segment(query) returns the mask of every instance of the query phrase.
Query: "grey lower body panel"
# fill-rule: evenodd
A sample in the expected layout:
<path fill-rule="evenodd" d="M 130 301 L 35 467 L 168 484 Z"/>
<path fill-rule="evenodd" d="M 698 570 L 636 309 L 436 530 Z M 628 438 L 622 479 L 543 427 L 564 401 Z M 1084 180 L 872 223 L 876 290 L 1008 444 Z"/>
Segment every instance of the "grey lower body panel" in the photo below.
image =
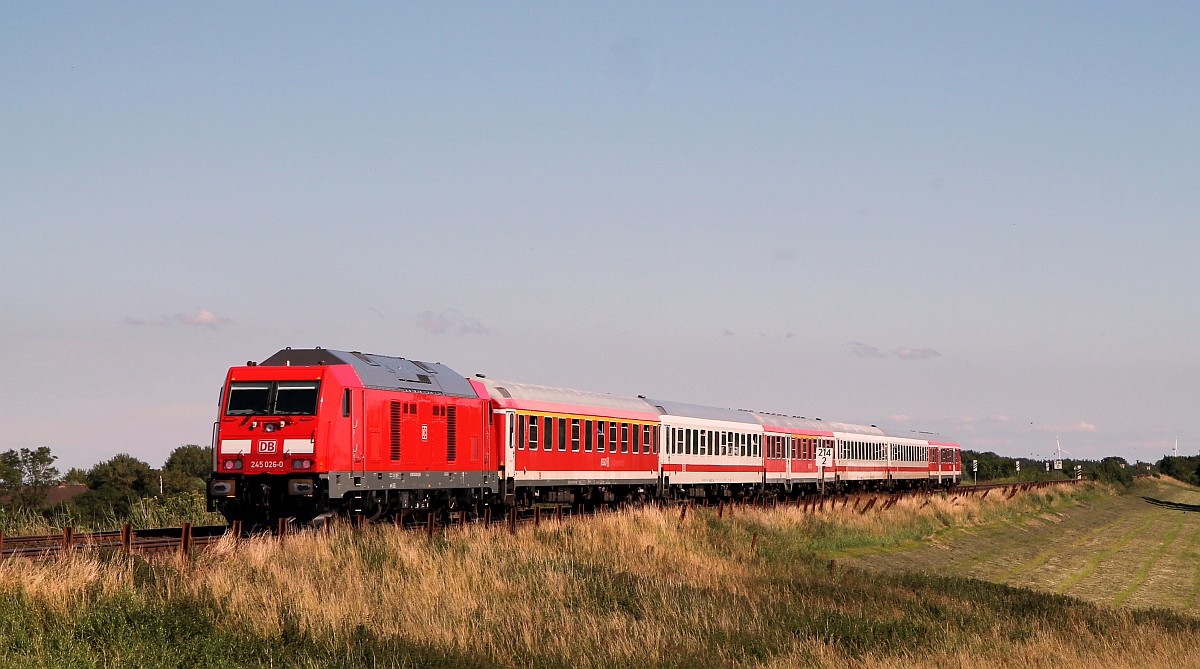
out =
<path fill-rule="evenodd" d="M 622 486 L 657 486 L 660 481 L 656 478 L 632 479 L 585 479 L 581 478 L 545 479 L 532 480 L 528 479 L 517 479 L 514 484 L 519 488 L 571 487 L 576 486 L 607 486 L 611 487 Z"/>
<path fill-rule="evenodd" d="M 389 490 L 441 490 L 464 489 L 487 489 L 493 492 L 499 491 L 501 483 L 497 473 L 485 471 L 428 471 L 398 472 L 394 471 L 338 472 L 332 471 L 319 476 L 328 481 L 328 494 L 330 498 L 339 498 L 350 492 L 359 492 Z"/>

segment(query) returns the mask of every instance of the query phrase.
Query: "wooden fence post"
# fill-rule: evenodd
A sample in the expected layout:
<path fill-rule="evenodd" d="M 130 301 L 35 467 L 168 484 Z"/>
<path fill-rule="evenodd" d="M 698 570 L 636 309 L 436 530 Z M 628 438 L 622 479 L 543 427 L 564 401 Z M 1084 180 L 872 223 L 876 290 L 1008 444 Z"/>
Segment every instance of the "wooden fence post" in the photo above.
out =
<path fill-rule="evenodd" d="M 189 556 L 192 546 L 192 528 L 191 524 L 186 522 L 182 524 L 180 542 L 180 554 L 183 556 Z"/>

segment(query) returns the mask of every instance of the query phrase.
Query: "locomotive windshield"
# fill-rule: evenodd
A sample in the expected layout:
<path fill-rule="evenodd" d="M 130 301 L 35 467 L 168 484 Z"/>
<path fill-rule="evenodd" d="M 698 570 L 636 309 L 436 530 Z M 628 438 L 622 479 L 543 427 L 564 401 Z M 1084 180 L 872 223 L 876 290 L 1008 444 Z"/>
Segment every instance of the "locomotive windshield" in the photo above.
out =
<path fill-rule="evenodd" d="M 289 381 L 267 382 L 232 382 L 229 389 L 227 405 L 225 411 L 226 415 L 315 415 L 317 409 L 319 385 L 319 381 Z"/>

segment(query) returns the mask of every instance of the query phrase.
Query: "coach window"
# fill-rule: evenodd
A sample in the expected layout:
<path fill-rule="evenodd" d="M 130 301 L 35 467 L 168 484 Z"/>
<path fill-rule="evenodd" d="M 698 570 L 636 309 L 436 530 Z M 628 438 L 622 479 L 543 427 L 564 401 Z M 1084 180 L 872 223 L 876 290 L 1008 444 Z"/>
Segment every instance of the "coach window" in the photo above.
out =
<path fill-rule="evenodd" d="M 631 452 L 638 455 L 641 451 L 641 433 L 640 426 L 636 424 L 631 424 Z"/>
<path fill-rule="evenodd" d="M 526 419 L 525 414 L 518 414 L 518 423 L 516 439 L 518 448 L 520 450 L 525 450 Z"/>
<path fill-rule="evenodd" d="M 529 450 L 538 450 L 540 416 L 532 415 L 529 418 L 528 436 L 529 438 Z"/>
<path fill-rule="evenodd" d="M 567 420 L 564 418 L 559 418 L 557 422 L 558 451 L 566 451 L 567 427 Z"/>
<path fill-rule="evenodd" d="M 651 426 L 647 425 L 642 425 L 642 434 L 643 452 L 648 454 L 654 452 L 651 445 L 657 443 L 651 440 Z"/>
<path fill-rule="evenodd" d="M 605 432 L 606 428 L 606 421 L 597 421 L 595 424 L 596 433 L 595 437 L 596 441 L 596 452 L 606 452 L 606 436 Z"/>
<path fill-rule="evenodd" d="M 593 452 L 593 420 L 585 420 L 584 425 L 584 448 L 585 452 Z"/>
<path fill-rule="evenodd" d="M 621 423 L 620 427 L 621 431 L 621 453 L 629 453 L 629 425 L 626 423 Z"/>
<path fill-rule="evenodd" d="M 579 419 L 571 419 L 571 435 L 572 443 L 571 450 L 577 453 L 580 449 L 580 423 Z"/>

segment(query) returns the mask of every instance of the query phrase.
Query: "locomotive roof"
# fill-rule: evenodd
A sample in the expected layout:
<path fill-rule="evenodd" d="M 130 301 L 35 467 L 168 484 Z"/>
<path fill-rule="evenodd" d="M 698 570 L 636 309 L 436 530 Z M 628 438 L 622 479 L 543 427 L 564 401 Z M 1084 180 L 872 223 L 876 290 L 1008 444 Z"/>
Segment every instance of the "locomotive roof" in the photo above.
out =
<path fill-rule="evenodd" d="M 260 366 L 308 366 L 346 364 L 352 366 L 365 387 L 476 398 L 477 394 L 469 382 L 461 375 L 441 363 L 430 363 L 389 356 L 325 349 L 288 349 L 280 351 L 263 361 Z"/>
<path fill-rule="evenodd" d="M 665 414 L 686 417 L 714 420 L 756 424 L 760 424 L 748 411 L 705 406 L 665 400 L 650 399 L 646 401 L 657 407 Z"/>

